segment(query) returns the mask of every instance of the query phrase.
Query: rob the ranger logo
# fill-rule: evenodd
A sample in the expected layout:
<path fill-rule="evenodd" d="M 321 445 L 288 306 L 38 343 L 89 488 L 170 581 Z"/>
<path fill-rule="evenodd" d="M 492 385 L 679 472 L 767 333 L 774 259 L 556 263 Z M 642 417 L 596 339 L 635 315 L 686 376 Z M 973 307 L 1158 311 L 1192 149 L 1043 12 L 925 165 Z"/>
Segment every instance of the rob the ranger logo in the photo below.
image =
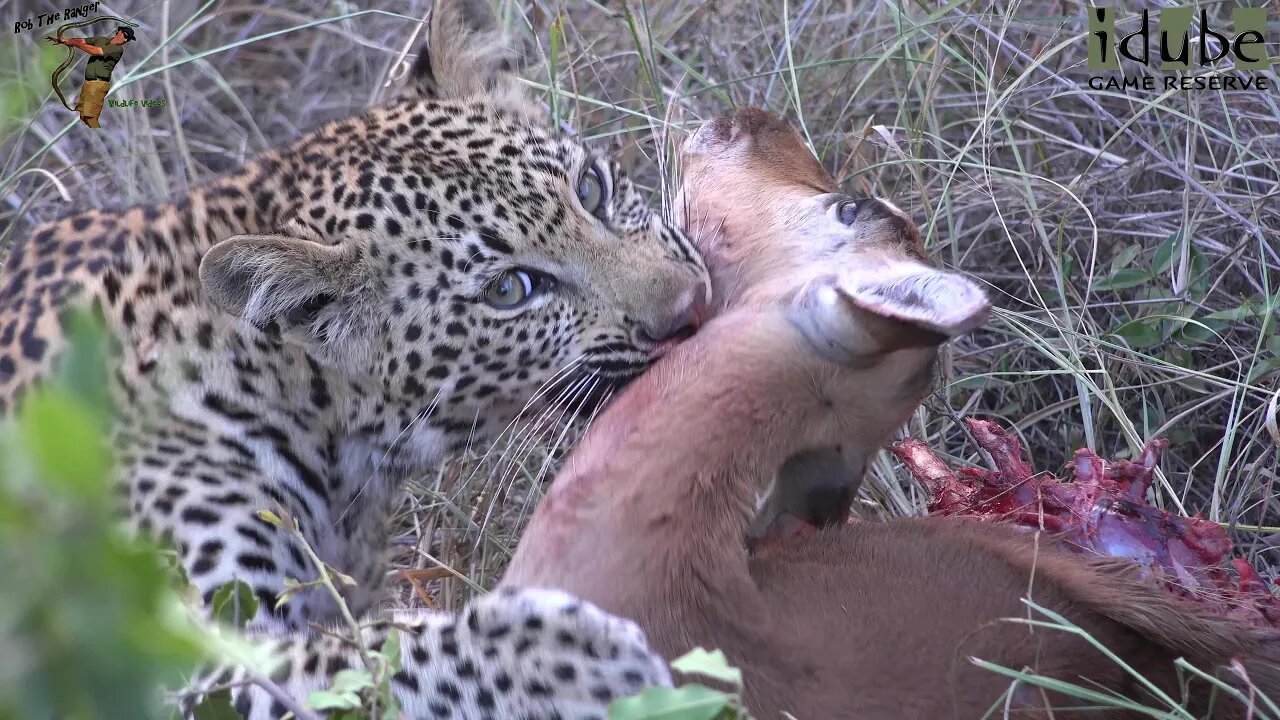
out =
<path fill-rule="evenodd" d="M 1089 9 L 1088 69 L 1092 71 L 1122 71 L 1121 57 L 1164 73 L 1173 73 L 1159 78 L 1147 73 L 1136 75 L 1098 75 L 1089 78 L 1090 88 L 1101 90 L 1161 90 L 1184 89 L 1270 90 L 1269 77 L 1242 74 L 1265 69 L 1272 64 L 1266 46 L 1267 12 L 1266 8 L 1236 8 L 1232 10 L 1232 29 L 1213 26 L 1206 10 L 1189 7 L 1173 7 L 1160 10 L 1158 25 L 1153 28 L 1149 10 L 1142 10 L 1138 28 L 1120 37 L 1116 32 L 1117 9 L 1093 7 Z M 1192 26 L 1197 18 L 1195 36 Z M 1218 64 L 1229 57 L 1230 63 Z M 1210 72 L 1192 74 L 1205 69 Z M 1219 69 L 1230 74 L 1214 72 Z"/>

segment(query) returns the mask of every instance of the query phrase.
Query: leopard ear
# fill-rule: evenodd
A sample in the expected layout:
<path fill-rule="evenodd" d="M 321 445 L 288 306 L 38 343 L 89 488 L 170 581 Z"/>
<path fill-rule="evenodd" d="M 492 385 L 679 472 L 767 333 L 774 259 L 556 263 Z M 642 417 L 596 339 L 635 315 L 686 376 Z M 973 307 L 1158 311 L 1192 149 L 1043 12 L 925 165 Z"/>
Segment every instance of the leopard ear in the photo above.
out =
<path fill-rule="evenodd" d="M 242 235 L 232 237 L 213 246 L 202 259 L 199 270 L 201 282 L 208 297 L 221 308 L 258 328 L 319 349 L 338 345 L 351 338 L 365 326 L 364 317 L 365 298 L 372 295 L 368 272 L 356 247 L 330 246 L 311 240 L 281 235 Z"/>
<path fill-rule="evenodd" d="M 500 30 L 488 0 L 437 0 L 430 16 L 426 47 L 420 52 L 411 72 L 413 88 L 423 97 L 433 99 L 483 98 L 498 106 L 524 113 L 533 112 L 535 108 L 522 89 L 514 69 L 517 55 L 506 34 Z"/>

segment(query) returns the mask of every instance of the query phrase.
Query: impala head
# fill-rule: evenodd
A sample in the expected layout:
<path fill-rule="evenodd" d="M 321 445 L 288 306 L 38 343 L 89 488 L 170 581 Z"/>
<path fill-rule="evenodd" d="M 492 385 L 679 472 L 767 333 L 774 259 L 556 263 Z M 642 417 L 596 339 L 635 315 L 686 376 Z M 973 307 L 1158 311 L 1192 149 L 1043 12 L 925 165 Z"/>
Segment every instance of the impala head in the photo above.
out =
<path fill-rule="evenodd" d="M 922 236 L 911 218 L 886 200 L 853 197 L 842 192 L 804 144 L 798 133 L 779 117 L 752 107 L 707 122 L 685 144 L 682 157 L 685 224 L 710 266 L 717 308 L 795 303 L 813 311 L 798 319 L 821 353 L 836 361 L 851 351 L 880 354 L 904 347 L 937 346 L 982 324 L 989 306 L 982 291 L 964 276 L 934 268 L 925 251 Z"/>
<path fill-rule="evenodd" d="M 682 158 L 684 223 L 709 264 L 718 310 L 764 311 L 782 306 L 827 369 L 842 368 L 813 383 L 837 412 L 836 448 L 815 443 L 781 465 L 748 533 L 753 540 L 788 532 L 788 515 L 819 526 L 843 521 L 863 476 L 866 461 L 911 414 L 931 388 L 937 346 L 982 324 L 989 307 L 983 292 L 964 276 L 934 268 L 925 251 L 922 236 L 911 218 L 886 200 L 849 197 L 820 165 L 795 131 L 778 117 L 753 108 L 705 123 L 686 143 Z"/>

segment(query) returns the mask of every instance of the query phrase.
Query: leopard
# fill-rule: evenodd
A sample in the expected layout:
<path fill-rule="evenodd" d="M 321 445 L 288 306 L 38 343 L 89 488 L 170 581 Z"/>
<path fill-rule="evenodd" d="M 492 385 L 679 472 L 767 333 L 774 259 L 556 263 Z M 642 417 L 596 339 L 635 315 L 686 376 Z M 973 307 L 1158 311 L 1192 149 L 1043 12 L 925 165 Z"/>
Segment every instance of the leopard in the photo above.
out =
<path fill-rule="evenodd" d="M 359 641 L 366 648 L 382 649 L 392 633 L 396 633 L 401 664 L 389 681 L 399 718 L 406 720 L 445 718 L 496 720 L 606 720 L 611 703 L 652 687 L 673 685 L 672 672 L 637 624 L 563 591 L 536 587 L 502 587 L 473 599 L 458 613 L 439 611 L 395 611 L 382 622 L 363 624 Z M 364 667 L 359 646 L 338 633 L 259 636 L 261 648 L 279 661 L 268 677 L 256 681 L 244 665 L 226 665 L 201 673 L 175 700 L 188 719 L 211 691 L 232 688 L 233 709 L 246 720 L 277 720 L 284 717 L 314 691 L 324 689 L 339 672 Z"/>
<path fill-rule="evenodd" d="M 0 276 L 0 414 L 11 414 L 54 372 L 68 343 L 67 317 L 80 308 L 97 315 L 115 342 L 109 383 L 116 486 L 127 529 L 173 547 L 190 583 L 206 602 L 227 583 L 244 582 L 260 600 L 244 631 L 286 653 L 282 666 L 316 670 L 307 677 L 332 677 L 350 658 L 314 627 L 385 613 L 393 510 L 405 482 L 439 467 L 446 457 L 492 438 L 523 413 L 567 392 L 582 410 L 635 377 L 701 321 L 711 292 L 708 271 L 699 253 L 675 224 L 654 209 L 616 161 L 561 130 L 520 81 L 517 53 L 484 0 L 437 0 L 406 85 L 394 98 L 253 157 L 241 167 L 166 202 L 83 211 L 38 226 L 12 249 Z M 651 655 L 604 683 L 620 647 L 644 656 L 634 626 L 585 605 L 569 603 L 610 651 L 575 676 L 601 682 L 587 711 L 541 699 L 529 715 L 520 705 L 476 705 L 478 716 L 574 717 L 603 715 L 604 700 L 665 679 Z M 449 636 L 457 617 L 397 618 L 411 650 L 395 685 L 404 707 L 428 707 L 412 687 L 463 681 L 438 677 L 422 636 L 428 634 L 435 650 L 458 646 Z M 512 627 L 547 630 L 549 648 L 585 643 L 544 618 L 564 610 L 565 598 L 531 590 L 483 600 L 464 617 L 500 616 Z M 531 641 L 507 638 L 517 656 L 533 651 L 539 670 L 511 674 L 536 696 L 569 682 Z M 285 712 L 278 699 L 253 685 L 237 688 L 236 707 L 246 717 L 278 717 Z M 485 645 L 471 648 L 475 665 L 496 664 L 500 638 L 491 627 Z M 345 573 L 341 602 L 317 583 L 322 565 Z"/>

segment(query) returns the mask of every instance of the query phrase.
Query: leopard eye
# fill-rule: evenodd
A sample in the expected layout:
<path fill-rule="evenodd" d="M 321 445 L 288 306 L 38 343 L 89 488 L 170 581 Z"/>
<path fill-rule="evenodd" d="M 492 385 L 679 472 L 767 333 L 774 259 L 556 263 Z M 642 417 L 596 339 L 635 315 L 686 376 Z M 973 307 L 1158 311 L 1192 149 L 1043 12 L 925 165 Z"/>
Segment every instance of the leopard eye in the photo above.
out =
<path fill-rule="evenodd" d="M 847 226 L 851 226 L 856 219 L 859 211 L 859 202 L 851 200 L 839 203 L 836 209 L 837 217 L 841 223 Z"/>
<path fill-rule="evenodd" d="M 485 301 L 495 307 L 508 309 L 518 306 L 527 300 L 533 293 L 536 287 L 535 278 L 528 272 L 521 270 L 508 270 L 499 275 L 488 287 L 485 292 Z"/>
<path fill-rule="evenodd" d="M 584 170 L 579 180 L 577 191 L 578 198 L 584 210 L 598 217 L 603 217 L 608 201 L 608 189 L 597 167 L 589 164 Z"/>

